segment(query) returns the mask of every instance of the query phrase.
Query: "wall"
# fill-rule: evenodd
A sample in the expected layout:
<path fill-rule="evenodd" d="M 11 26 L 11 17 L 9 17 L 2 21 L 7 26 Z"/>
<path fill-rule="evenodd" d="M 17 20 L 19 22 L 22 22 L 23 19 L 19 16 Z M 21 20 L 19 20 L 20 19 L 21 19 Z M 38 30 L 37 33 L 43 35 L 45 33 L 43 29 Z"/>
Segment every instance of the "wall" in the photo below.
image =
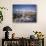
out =
<path fill-rule="evenodd" d="M 0 23 L 0 45 L 1 46 L 2 39 L 1 41 L 1 39 L 5 37 L 4 36 L 3 27 L 9 25 L 12 29 L 11 33 L 10 31 L 10 37 L 11 35 L 14 31 L 16 35 L 14 36 L 19 37 L 23 37 L 21 36 L 25 37 L 29 37 L 32 33 L 33 35 L 33 30 L 36 31 L 41 31 L 45 36 L 46 37 L 46 7 L 45 3 L 46 5 L 46 0 L 7 0 L 3 1 L 5 0 L 0 0 L 0 6 L 4 6 L 4 7 L 8 8 L 8 12 L 5 8 L 5 10 L 3 10 L 3 21 L 4 22 Z M 12 5 L 15 4 L 37 4 L 37 22 L 35 23 L 13 23 L 12 20 Z M 46 38 L 45 39 L 45 46 L 46 44 Z"/>

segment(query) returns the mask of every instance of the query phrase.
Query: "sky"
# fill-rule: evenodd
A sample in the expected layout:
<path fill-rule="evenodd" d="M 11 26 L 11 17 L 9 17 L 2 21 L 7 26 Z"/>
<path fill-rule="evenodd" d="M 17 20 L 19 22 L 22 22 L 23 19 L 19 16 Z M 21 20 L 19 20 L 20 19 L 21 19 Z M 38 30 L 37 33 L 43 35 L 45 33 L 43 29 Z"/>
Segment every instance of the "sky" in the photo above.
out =
<path fill-rule="evenodd" d="M 13 12 L 18 11 L 29 11 L 36 12 L 37 8 L 37 6 L 35 5 L 22 5 L 18 4 L 20 5 L 13 5 Z"/>

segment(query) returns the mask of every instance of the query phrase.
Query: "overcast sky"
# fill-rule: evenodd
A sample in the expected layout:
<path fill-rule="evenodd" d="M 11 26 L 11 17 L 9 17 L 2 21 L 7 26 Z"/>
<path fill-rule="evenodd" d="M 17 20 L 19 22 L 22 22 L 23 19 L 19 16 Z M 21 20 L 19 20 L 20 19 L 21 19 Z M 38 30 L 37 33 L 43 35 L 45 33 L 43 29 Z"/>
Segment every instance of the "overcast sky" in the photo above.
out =
<path fill-rule="evenodd" d="M 36 5 L 13 5 L 13 12 L 18 11 L 29 11 L 36 12 L 37 8 Z"/>

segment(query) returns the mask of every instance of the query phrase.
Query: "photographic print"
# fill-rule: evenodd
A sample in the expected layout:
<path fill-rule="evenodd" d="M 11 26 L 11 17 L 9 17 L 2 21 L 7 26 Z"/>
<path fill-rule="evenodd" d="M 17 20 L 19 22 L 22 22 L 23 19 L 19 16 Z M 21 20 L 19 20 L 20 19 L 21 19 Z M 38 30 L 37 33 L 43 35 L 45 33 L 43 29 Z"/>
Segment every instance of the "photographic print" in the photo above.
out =
<path fill-rule="evenodd" d="M 32 5 L 34 4 L 29 5 L 23 4 L 15 4 L 17 5 L 13 5 L 13 22 L 24 23 L 32 22 L 36 22 L 37 21 L 36 17 L 37 19 L 37 5 Z"/>

